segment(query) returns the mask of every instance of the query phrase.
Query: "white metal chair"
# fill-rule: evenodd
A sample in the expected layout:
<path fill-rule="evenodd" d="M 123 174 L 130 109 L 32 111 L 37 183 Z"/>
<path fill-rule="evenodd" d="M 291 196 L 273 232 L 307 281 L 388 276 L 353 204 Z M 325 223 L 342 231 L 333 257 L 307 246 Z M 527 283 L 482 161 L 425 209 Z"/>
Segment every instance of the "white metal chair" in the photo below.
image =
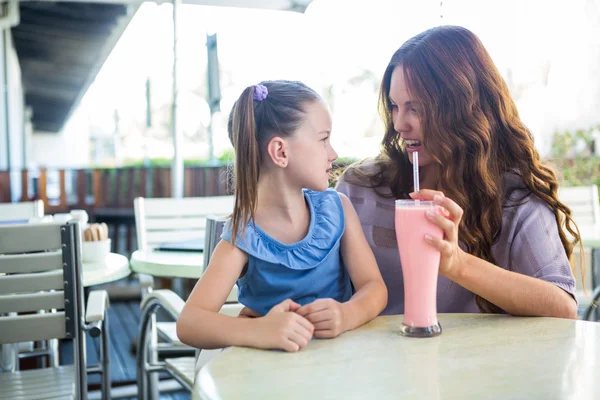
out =
<path fill-rule="evenodd" d="M 16 222 L 27 223 L 31 218 L 38 217 L 42 217 L 44 214 L 44 205 L 42 200 L 35 200 L 37 201 L 14 203 L 0 203 L 0 225 L 4 222 Z"/>
<path fill-rule="evenodd" d="M 0 203 L 0 225 L 15 224 L 19 224 L 26 223 L 33 218 L 40 218 L 44 216 L 44 204 L 42 200 L 16 203 Z M 54 366 L 58 366 L 58 340 L 51 340 L 49 341 L 40 341 L 35 348 L 33 342 L 20 342 L 18 351 L 20 359 L 27 358 L 49 356 L 50 365 Z"/>
<path fill-rule="evenodd" d="M 139 197 L 134 200 L 134 206 L 138 249 L 146 249 L 156 246 L 163 242 L 169 242 L 203 238 L 206 224 L 206 217 L 210 215 L 229 215 L 233 211 L 234 201 L 234 196 L 213 196 L 211 197 L 197 197 L 176 199 L 172 198 L 147 198 Z"/>
<path fill-rule="evenodd" d="M 139 197 L 134 200 L 134 207 L 138 249 L 147 249 L 155 247 L 164 242 L 169 242 L 205 238 L 205 231 L 207 223 L 207 217 L 211 215 L 228 215 L 232 213 L 234 204 L 234 196 L 212 196 L 208 197 L 194 197 L 177 199 L 171 198 L 147 198 Z M 175 350 L 180 351 L 184 345 L 177 339 L 175 324 L 170 322 L 158 322 L 157 326 L 158 334 L 161 338 L 175 346 Z M 141 275 L 140 280 L 143 291 L 143 297 L 152 290 L 153 282 L 152 277 Z M 227 302 L 237 302 L 237 291 L 233 291 Z M 166 345 L 164 351 L 170 350 Z M 208 258 L 204 258 L 204 266 Z M 175 289 L 180 294 L 182 290 Z"/>
<path fill-rule="evenodd" d="M 600 238 L 600 205 L 597 185 L 588 185 L 590 186 L 560 187 L 558 193 L 559 199 L 571 209 L 573 218 L 579 229 L 582 239 L 589 238 Z M 575 253 L 576 265 L 578 265 L 578 258 L 581 257 L 590 261 L 587 265 L 585 278 L 588 295 L 597 287 L 600 285 L 600 281 L 597 271 L 598 267 L 596 259 L 600 256 L 599 248 L 591 248 L 591 257 L 588 249 L 584 249 L 584 254 L 579 254 L 578 250 L 580 246 L 576 246 Z M 580 303 L 580 311 L 590 307 L 590 298 L 584 294 L 583 287 L 578 292 L 578 299 Z"/>
<path fill-rule="evenodd" d="M 193 373 L 196 350 L 183 344 L 177 336 L 174 322 L 156 322 L 156 312 L 161 308 L 175 320 L 179 313 L 176 300 L 173 304 L 168 303 L 170 299 L 179 299 L 183 305 L 180 295 L 167 290 L 153 291 L 152 277 L 140 276 L 143 297 L 141 306 L 143 314 L 137 351 L 138 365 L 138 382 L 141 382 L 140 391 L 143 395 L 153 397 L 157 396 L 156 375 L 152 375 L 154 369 L 166 370 L 185 387 L 191 390 L 191 384 L 183 384 L 190 379 L 193 385 Z M 205 268 L 212 249 L 218 240 L 214 237 L 216 230 L 207 235 L 207 216 L 226 216 L 232 213 L 234 204 L 234 196 L 216 196 L 175 199 L 171 198 L 135 198 L 134 203 L 138 249 L 150 249 L 164 242 L 170 242 L 204 238 L 205 244 L 203 269 Z M 189 352 L 190 357 L 169 358 L 164 363 L 158 362 L 159 354 Z M 227 301 L 235 303 L 237 299 L 237 288 L 233 289 Z M 228 304 L 223 310 L 237 309 L 239 314 L 240 305 Z M 158 343 L 159 336 L 164 342 Z M 212 228 L 223 227 L 216 224 Z M 180 294 L 183 291 L 175 289 Z"/>
<path fill-rule="evenodd" d="M 173 320 L 177 319 L 185 303 L 177 294 L 170 290 L 155 290 L 147 294 L 142 301 L 141 305 L 142 311 L 137 351 L 137 373 L 139 398 L 144 399 L 156 397 L 156 389 L 152 388 L 152 374 L 162 371 L 166 371 L 185 388 L 190 391 L 192 390 L 196 370 L 209 360 L 218 350 L 194 350 L 194 356 L 167 358 L 163 362 L 159 362 L 152 348 L 160 346 L 154 342 L 153 323 L 153 316 L 159 309 L 163 309 Z M 205 258 L 205 267 L 207 266 L 211 255 L 218 242 L 225 220 L 216 216 L 207 216 L 204 254 Z M 237 317 L 243 306 L 238 303 L 228 303 L 221 308 L 220 312 L 227 315 Z"/>
<path fill-rule="evenodd" d="M 20 342 L 56 339 L 73 340 L 74 364 L 65 366 L 45 368 L 28 371 L 18 371 L 14 368 L 6 372 L 0 372 L 0 399 L 40 399 L 44 398 L 87 399 L 87 373 L 98 373 L 102 375 L 101 384 L 103 399 L 110 399 L 110 385 L 108 323 L 106 312 L 108 305 L 107 291 L 94 291 L 89 294 L 87 308 L 84 307 L 80 249 L 81 244 L 76 221 L 63 225 L 55 223 L 0 226 L 0 342 L 4 356 L 9 356 L 10 346 Z M 99 366 L 86 366 L 85 331 L 96 337 L 100 336 Z"/>

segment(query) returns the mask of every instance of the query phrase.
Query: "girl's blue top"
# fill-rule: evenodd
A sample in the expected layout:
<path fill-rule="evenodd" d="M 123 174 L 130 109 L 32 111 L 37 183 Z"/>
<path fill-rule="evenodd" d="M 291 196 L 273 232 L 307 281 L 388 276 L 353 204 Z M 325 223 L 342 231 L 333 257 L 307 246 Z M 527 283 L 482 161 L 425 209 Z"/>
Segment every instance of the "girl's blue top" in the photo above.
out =
<path fill-rule="evenodd" d="M 284 244 L 271 237 L 252 221 L 249 222 L 242 237 L 237 236 L 235 246 L 248 254 L 248 262 L 246 272 L 237 282 L 238 288 L 238 301 L 244 305 L 262 315 L 266 315 L 272 307 L 289 298 L 303 306 L 320 298 L 332 298 L 340 302 L 349 300 L 353 292 L 351 281 L 342 261 L 340 250 L 340 241 L 345 228 L 345 218 L 343 206 L 338 193 L 332 189 L 321 192 L 304 190 L 304 196 L 309 207 L 311 219 L 307 235 L 295 244 Z M 231 219 L 223 227 L 222 239 L 231 242 L 232 234 Z"/>

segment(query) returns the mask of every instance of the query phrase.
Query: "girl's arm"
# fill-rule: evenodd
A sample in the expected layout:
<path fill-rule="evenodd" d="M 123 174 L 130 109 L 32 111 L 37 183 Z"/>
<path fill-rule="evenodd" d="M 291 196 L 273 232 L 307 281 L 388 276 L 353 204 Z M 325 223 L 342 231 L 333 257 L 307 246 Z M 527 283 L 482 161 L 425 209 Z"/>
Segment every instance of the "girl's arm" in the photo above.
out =
<path fill-rule="evenodd" d="M 346 195 L 339 194 L 344 207 L 346 222 L 346 226 L 341 242 L 341 250 L 344 263 L 355 289 L 355 293 L 349 301 L 342 304 L 342 308 L 345 330 L 355 329 L 379 315 L 387 305 L 388 297 L 387 290 L 372 250 L 366 239 L 359 219 L 355 209 Z"/>
<path fill-rule="evenodd" d="M 345 267 L 349 274 L 355 289 L 355 293 L 350 300 L 344 303 L 340 303 L 332 299 L 319 299 L 300 308 L 297 312 L 313 323 L 315 329 L 314 333 L 315 337 L 324 338 L 333 338 L 346 331 L 354 329 L 376 317 L 387 306 L 387 289 L 381 275 L 372 251 L 365 237 L 359 220 L 356 211 L 347 197 L 339 193 L 344 208 L 346 224 L 345 230 L 341 240 L 341 253 Z"/>
<path fill-rule="evenodd" d="M 275 307 L 263 318 L 235 318 L 218 313 L 248 260 L 247 254 L 228 242 L 221 240 L 213 252 L 209 266 L 190 294 L 177 321 L 177 335 L 182 342 L 197 348 L 210 349 L 231 346 L 241 346 L 261 348 L 276 348 L 288 351 L 297 351 L 308 343 L 313 333 L 312 324 L 294 312 L 300 306 L 288 299 Z"/>
<path fill-rule="evenodd" d="M 430 190 L 422 190 L 416 194 L 410 194 L 415 199 L 432 200 L 449 212 L 447 217 L 435 213 L 427 216 L 430 220 L 444 230 L 444 238 L 440 240 L 426 237 L 427 241 L 441 252 L 440 273 L 470 291 L 486 299 L 510 314 L 522 316 L 542 316 L 568 318 L 577 318 L 577 306 L 575 300 L 566 292 L 552 283 L 523 274 L 503 269 L 484 260 L 464 252 L 458 245 L 458 228 L 463 211 L 454 201 L 444 196 L 442 192 Z"/>

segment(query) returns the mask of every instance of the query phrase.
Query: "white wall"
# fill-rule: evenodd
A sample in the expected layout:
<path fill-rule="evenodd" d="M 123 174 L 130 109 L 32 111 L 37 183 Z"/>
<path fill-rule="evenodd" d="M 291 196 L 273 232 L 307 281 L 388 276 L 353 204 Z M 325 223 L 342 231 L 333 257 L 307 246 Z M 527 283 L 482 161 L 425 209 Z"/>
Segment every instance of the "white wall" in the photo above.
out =
<path fill-rule="evenodd" d="M 89 133 L 86 127 L 81 130 L 70 129 L 60 133 L 52 133 L 35 131 L 31 136 L 31 161 L 28 163 L 29 167 L 65 168 L 70 167 L 83 167 L 89 165 Z"/>

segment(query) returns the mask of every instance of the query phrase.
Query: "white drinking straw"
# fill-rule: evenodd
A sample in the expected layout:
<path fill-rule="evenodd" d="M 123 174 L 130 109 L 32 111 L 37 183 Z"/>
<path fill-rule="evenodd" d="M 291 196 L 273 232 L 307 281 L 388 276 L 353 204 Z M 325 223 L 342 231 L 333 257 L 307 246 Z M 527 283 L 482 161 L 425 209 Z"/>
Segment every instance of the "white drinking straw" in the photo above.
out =
<path fill-rule="evenodd" d="M 419 175 L 418 156 L 418 152 L 414 151 L 416 152 L 413 152 L 413 172 L 414 188 L 414 192 L 418 192 L 420 190 L 419 185 Z"/>

